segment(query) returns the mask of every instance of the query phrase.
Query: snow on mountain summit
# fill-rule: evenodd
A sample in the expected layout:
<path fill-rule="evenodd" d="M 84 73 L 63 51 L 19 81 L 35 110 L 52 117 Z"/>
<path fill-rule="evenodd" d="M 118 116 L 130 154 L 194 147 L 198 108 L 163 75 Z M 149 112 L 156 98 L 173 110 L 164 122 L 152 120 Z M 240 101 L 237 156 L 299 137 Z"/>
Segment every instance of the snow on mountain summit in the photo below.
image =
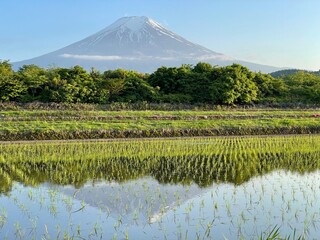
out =
<path fill-rule="evenodd" d="M 152 35 L 150 34 L 150 30 L 154 30 L 157 31 L 159 36 L 163 34 L 171 37 L 181 41 L 180 37 L 169 31 L 163 27 L 155 21 L 147 17 L 143 16 L 141 17 L 136 16 L 132 17 L 125 17 L 121 18 L 106 28 L 94 35 L 98 37 L 97 41 L 107 35 L 115 32 L 120 41 L 123 37 L 123 33 L 129 32 L 130 40 L 133 41 L 139 41 L 143 34 L 147 37 L 152 38 Z"/>
<path fill-rule="evenodd" d="M 149 23 L 149 19 L 146 17 L 123 17 L 112 24 L 106 28 L 95 34 L 89 39 L 87 40 L 91 40 L 94 39 L 93 42 L 96 42 L 102 39 L 109 34 L 111 34 L 115 33 L 120 42 L 122 38 L 124 33 L 129 33 L 130 39 L 132 41 L 139 41 L 141 33 L 143 32 L 147 32 L 148 31 L 144 29 L 147 25 Z"/>
<path fill-rule="evenodd" d="M 121 18 L 113 24 L 108 27 L 108 29 L 112 28 L 116 28 L 116 26 L 121 28 L 125 28 L 129 29 L 134 32 L 141 30 L 146 24 L 152 24 L 151 22 L 152 20 L 147 17 L 139 17 L 136 16 L 132 17 L 125 17 Z"/>
<path fill-rule="evenodd" d="M 193 43 L 168 30 L 155 21 L 147 17 L 138 17 L 125 17 L 121 18 L 112 24 L 93 35 L 63 49 L 63 56 L 77 55 L 110 56 L 143 57 L 142 56 L 149 58 L 152 57 L 157 57 L 176 58 L 181 57 L 186 58 L 190 58 L 198 56 L 210 55 L 212 57 L 221 55 L 203 47 Z"/>

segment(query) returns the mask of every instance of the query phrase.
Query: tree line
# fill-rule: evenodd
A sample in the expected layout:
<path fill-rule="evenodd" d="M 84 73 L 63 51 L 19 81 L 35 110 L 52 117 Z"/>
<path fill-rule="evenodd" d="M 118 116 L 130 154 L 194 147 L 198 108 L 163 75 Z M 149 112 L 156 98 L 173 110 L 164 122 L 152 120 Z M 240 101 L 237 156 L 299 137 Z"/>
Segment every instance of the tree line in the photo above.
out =
<path fill-rule="evenodd" d="M 8 61 L 0 61 L 0 101 L 30 102 L 35 101 L 65 103 L 88 103 L 105 104 L 113 102 L 140 102 L 193 103 L 223 104 L 228 105 L 278 102 L 283 103 L 320 103 L 320 76 L 302 71 L 289 75 L 285 75 L 280 78 L 275 78 L 268 74 L 252 72 L 247 68 L 238 64 L 224 67 L 215 66 L 201 62 L 195 65 L 182 65 L 178 67 L 161 67 L 151 74 L 140 73 L 122 69 L 110 70 L 100 72 L 92 68 L 90 72 L 79 66 L 68 68 L 41 68 L 35 65 L 25 65 L 15 72 Z"/>

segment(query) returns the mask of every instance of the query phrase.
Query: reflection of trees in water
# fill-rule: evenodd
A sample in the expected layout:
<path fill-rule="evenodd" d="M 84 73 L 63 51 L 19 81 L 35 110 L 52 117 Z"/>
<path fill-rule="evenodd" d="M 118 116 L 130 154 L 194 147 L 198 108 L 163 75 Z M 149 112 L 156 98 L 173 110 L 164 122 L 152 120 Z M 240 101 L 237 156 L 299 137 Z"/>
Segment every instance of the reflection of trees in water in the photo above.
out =
<path fill-rule="evenodd" d="M 83 158 L 82 160 L 72 161 L 68 160 L 39 162 L 28 161 L 0 162 L 0 189 L 1 193 L 9 193 L 14 181 L 33 186 L 47 182 L 62 185 L 72 185 L 79 188 L 85 184 L 89 180 L 105 180 L 111 182 L 125 182 L 131 180 L 150 176 L 161 183 L 180 184 L 187 184 L 195 183 L 201 187 L 211 186 L 213 182 L 228 182 L 238 185 L 249 180 L 252 177 L 270 172 L 276 169 L 281 169 L 295 171 L 302 173 L 317 170 L 320 166 L 320 160 L 318 151 L 277 152 L 267 151 L 259 153 L 251 152 L 234 151 L 229 153 L 211 154 L 210 156 L 199 154 L 188 154 L 179 156 L 165 157 L 151 156 L 146 158 L 132 157 L 101 158 L 100 160 L 94 160 Z"/>

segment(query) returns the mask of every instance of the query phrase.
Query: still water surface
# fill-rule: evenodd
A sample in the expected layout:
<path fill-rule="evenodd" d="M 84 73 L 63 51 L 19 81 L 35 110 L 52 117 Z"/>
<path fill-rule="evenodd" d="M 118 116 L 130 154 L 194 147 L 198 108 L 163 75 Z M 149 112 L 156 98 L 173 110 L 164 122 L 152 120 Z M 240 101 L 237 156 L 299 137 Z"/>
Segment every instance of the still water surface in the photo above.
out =
<path fill-rule="evenodd" d="M 214 183 L 210 186 L 202 188 L 195 184 L 162 184 L 150 177 L 146 177 L 121 183 L 113 181 L 105 181 L 91 180 L 79 188 L 70 185 L 62 186 L 45 183 L 35 187 L 25 186 L 21 183 L 15 182 L 10 192 L 0 196 L 0 239 L 61 239 L 65 238 L 82 239 L 195 239 L 237 239 L 241 238 L 250 239 L 255 239 L 266 231 L 270 232 L 274 226 L 280 227 L 281 236 L 303 235 L 309 239 L 318 238 L 320 213 L 320 175 L 318 171 L 306 174 L 300 174 L 281 170 L 277 170 L 262 176 L 253 177 L 248 181 L 238 185 L 230 183 Z"/>

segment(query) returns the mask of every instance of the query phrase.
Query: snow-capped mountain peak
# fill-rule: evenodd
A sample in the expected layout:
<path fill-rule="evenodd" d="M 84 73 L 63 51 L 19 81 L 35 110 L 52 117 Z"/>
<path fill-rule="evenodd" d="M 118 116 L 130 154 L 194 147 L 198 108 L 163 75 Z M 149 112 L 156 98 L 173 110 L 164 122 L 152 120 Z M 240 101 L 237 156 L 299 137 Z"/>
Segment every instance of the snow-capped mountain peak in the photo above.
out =
<path fill-rule="evenodd" d="M 125 17 L 121 18 L 109 26 L 103 29 L 97 33 L 79 42 L 80 47 L 97 45 L 101 42 L 106 42 L 112 40 L 113 42 L 118 41 L 117 43 L 123 47 L 127 45 L 131 46 L 133 43 L 135 48 L 137 47 L 137 43 L 141 43 L 145 49 L 150 45 L 154 48 L 160 47 L 163 48 L 163 46 L 159 46 L 159 38 L 170 38 L 170 40 L 174 40 L 187 45 L 201 47 L 192 43 L 172 32 L 168 30 L 156 21 L 144 16 L 141 17 L 137 16 L 131 17 Z M 213 53 L 211 50 L 207 49 L 207 51 Z M 166 47 L 170 47 L 168 43 Z M 164 39 L 161 40 L 164 42 Z"/>
<path fill-rule="evenodd" d="M 150 27 L 155 29 L 157 28 L 161 28 L 161 25 L 150 19 L 146 17 L 139 17 L 136 16 L 132 17 L 125 17 L 121 18 L 114 23 L 102 30 L 95 34 L 87 40 L 92 41 L 91 45 L 101 40 L 109 35 L 115 35 L 118 40 L 123 41 L 127 36 L 131 42 L 140 42 L 144 36 L 144 38 L 150 38 L 147 40 L 152 40 L 152 35 L 148 33 Z"/>
<path fill-rule="evenodd" d="M 98 34 L 106 33 L 110 33 L 116 31 L 122 31 L 128 30 L 134 33 L 141 31 L 145 31 L 150 27 L 155 29 L 159 31 L 168 31 L 156 21 L 144 16 L 133 16 L 131 17 L 124 17 L 119 19 L 115 22 L 109 26 L 97 33 Z"/>
<path fill-rule="evenodd" d="M 125 17 L 121 18 L 109 26 L 97 33 L 97 35 L 104 34 L 109 34 L 113 32 L 118 32 L 118 31 L 122 32 L 126 31 L 137 32 L 141 31 L 144 27 L 144 26 L 148 24 L 149 20 L 149 18 L 145 17 L 139 17 L 136 16 L 132 17 Z"/>
<path fill-rule="evenodd" d="M 80 65 L 88 69 L 92 67 L 103 70 L 109 69 L 122 68 L 146 72 L 150 72 L 155 70 L 161 66 L 179 66 L 182 64 L 195 64 L 201 61 L 210 63 L 214 65 L 229 65 L 235 62 L 238 62 L 248 66 L 255 66 L 250 69 L 257 70 L 263 70 L 264 66 L 237 61 L 225 55 L 216 52 L 187 40 L 175 33 L 169 30 L 154 20 L 144 16 L 134 16 L 130 17 L 122 17 L 107 27 L 96 33 L 84 39 L 53 52 L 28 60 L 13 64 L 16 68 L 26 64 L 36 64 L 43 67 L 50 65 L 54 65 L 64 67 L 70 67 L 76 65 Z M 276 69 L 271 67 L 271 72 Z"/>

